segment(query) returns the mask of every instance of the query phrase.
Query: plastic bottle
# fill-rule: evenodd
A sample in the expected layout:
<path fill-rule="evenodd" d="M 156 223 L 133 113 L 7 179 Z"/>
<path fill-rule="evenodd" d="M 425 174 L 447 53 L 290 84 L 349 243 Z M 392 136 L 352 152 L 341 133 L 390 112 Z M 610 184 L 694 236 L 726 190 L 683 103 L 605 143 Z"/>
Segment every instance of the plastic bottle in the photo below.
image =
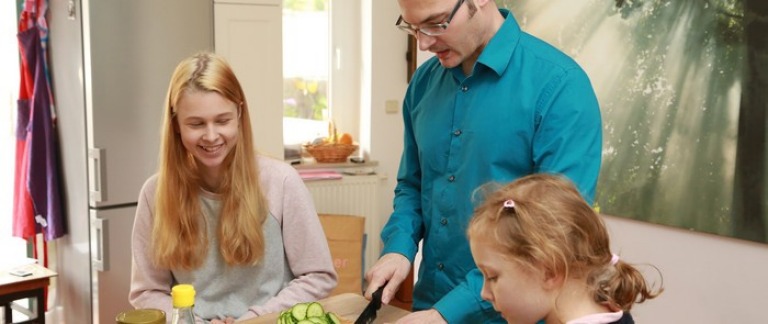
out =
<path fill-rule="evenodd" d="M 173 304 L 173 311 L 171 319 L 171 324 L 196 324 L 193 310 L 195 293 L 194 286 L 187 284 L 180 284 L 173 287 L 171 293 Z"/>

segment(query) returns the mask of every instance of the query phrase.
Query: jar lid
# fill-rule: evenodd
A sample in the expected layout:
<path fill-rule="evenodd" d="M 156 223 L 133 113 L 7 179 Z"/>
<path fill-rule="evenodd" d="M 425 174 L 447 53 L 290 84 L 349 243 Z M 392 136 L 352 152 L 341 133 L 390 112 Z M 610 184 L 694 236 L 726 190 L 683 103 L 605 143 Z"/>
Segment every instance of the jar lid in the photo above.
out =
<path fill-rule="evenodd" d="M 160 310 L 156 309 L 138 309 L 122 312 L 116 316 L 116 324 L 166 324 L 166 316 L 164 312 Z"/>

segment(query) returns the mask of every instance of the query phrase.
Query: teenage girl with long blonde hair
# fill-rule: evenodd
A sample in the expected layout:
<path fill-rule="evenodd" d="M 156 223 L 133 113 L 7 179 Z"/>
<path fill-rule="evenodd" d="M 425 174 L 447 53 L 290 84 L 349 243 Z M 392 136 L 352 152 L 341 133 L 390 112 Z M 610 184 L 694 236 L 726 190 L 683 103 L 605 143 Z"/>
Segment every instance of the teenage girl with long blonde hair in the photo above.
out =
<path fill-rule="evenodd" d="M 286 163 L 255 154 L 248 105 L 239 82 L 228 63 L 220 56 L 210 53 L 201 53 L 182 60 L 172 74 L 164 110 L 158 173 L 147 180 L 140 193 L 132 239 L 133 261 L 130 301 L 137 308 L 158 308 L 171 314 L 171 287 L 178 283 L 192 284 L 196 288 L 195 308 L 196 316 L 214 323 L 227 323 L 285 309 L 298 302 L 313 301 L 326 297 L 337 283 L 327 243 L 309 193 L 295 170 Z"/>

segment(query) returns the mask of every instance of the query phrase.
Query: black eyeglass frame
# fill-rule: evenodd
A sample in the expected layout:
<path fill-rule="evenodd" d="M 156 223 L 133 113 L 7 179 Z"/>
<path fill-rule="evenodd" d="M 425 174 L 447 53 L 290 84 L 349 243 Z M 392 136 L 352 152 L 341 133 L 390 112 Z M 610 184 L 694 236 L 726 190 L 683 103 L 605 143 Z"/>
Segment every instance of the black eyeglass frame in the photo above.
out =
<path fill-rule="evenodd" d="M 436 24 L 430 24 L 419 28 L 415 28 L 409 23 L 404 21 L 402 15 L 400 15 L 395 25 L 399 29 L 413 36 L 417 36 L 417 33 L 421 33 L 428 36 L 436 36 L 441 35 L 445 33 L 451 21 L 465 0 L 459 0 L 452 10 L 450 14 L 444 22 Z"/>

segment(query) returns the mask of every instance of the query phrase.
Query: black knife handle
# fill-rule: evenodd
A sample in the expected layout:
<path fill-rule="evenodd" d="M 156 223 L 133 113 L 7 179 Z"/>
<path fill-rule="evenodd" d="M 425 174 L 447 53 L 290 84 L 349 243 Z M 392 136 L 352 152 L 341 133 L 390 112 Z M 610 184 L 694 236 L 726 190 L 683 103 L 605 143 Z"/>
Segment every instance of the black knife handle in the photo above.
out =
<path fill-rule="evenodd" d="M 386 286 L 386 282 L 385 284 L 381 286 L 372 294 L 372 298 L 369 304 L 365 308 L 361 314 L 353 324 L 371 324 L 376 319 L 377 315 L 377 311 L 381 308 L 382 304 L 382 298 L 384 287 Z"/>
<path fill-rule="evenodd" d="M 377 308 L 378 309 L 379 309 L 382 303 L 382 299 L 383 291 L 386 285 L 386 282 L 385 284 L 379 287 L 372 295 L 372 301 L 376 301 L 378 305 Z"/>

